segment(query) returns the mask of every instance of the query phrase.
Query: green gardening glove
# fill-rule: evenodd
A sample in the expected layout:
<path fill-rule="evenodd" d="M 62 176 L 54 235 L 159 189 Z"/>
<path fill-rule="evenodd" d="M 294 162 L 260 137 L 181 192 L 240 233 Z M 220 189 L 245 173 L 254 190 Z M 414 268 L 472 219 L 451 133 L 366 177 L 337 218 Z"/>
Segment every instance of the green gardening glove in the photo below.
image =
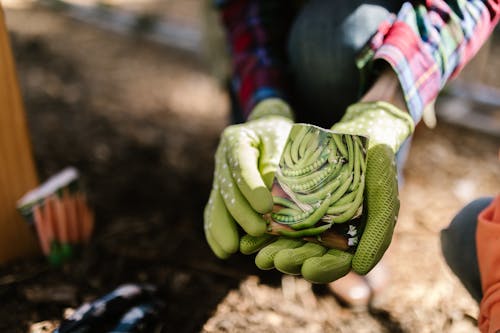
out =
<path fill-rule="evenodd" d="M 345 133 L 365 135 L 369 137 L 369 143 L 367 155 L 366 188 L 367 220 L 365 229 L 353 258 L 352 265 L 353 270 L 360 274 L 366 274 L 374 267 L 381 258 L 391 242 L 392 236 L 399 210 L 398 184 L 395 155 L 405 140 L 414 132 L 414 122 L 410 115 L 387 102 L 369 102 L 355 104 L 349 107 L 341 121 L 333 126 L 333 130 Z"/>
<path fill-rule="evenodd" d="M 239 235 L 237 225 L 241 226 L 246 233 L 253 236 L 260 236 L 266 232 L 267 225 L 261 215 L 272 210 L 273 202 L 270 190 L 274 176 L 280 157 L 293 122 L 291 110 L 286 103 L 279 99 L 265 99 L 257 105 L 251 113 L 246 123 L 227 127 L 222 134 L 215 158 L 215 168 L 213 185 L 209 200 L 204 210 L 204 228 L 207 241 L 213 252 L 220 258 L 224 259 L 239 249 Z"/>
<path fill-rule="evenodd" d="M 352 260 L 352 269 L 359 274 L 366 274 L 377 264 L 387 249 L 391 241 L 399 210 L 398 186 L 395 154 L 406 139 L 414 132 L 414 122 L 410 115 L 387 102 L 361 102 L 349 107 L 341 121 L 333 126 L 332 130 L 342 133 L 361 135 L 369 137 L 369 142 L 367 154 L 365 196 L 367 211 L 367 217 L 366 226 Z M 321 267 L 328 267 L 322 258 L 313 258 L 303 266 L 312 279 L 316 278 L 320 279 L 325 275 L 329 274 L 328 270 Z"/>
<path fill-rule="evenodd" d="M 381 258 L 390 243 L 399 209 L 397 175 L 395 161 L 395 154 L 401 145 L 411 134 L 414 128 L 413 120 L 408 114 L 385 102 L 374 102 L 370 103 L 358 103 L 349 107 L 341 121 L 333 126 L 332 130 L 340 133 L 361 135 L 369 138 L 366 169 L 365 192 L 367 215 L 366 227 L 354 254 L 334 249 L 328 249 L 318 244 L 306 242 L 300 239 L 276 238 L 269 235 L 256 236 L 246 235 L 240 241 L 240 252 L 247 254 L 258 252 L 255 261 L 257 266 L 262 269 L 270 269 L 275 268 L 287 274 L 300 274 L 307 280 L 317 283 L 327 283 L 335 280 L 348 273 L 351 269 L 360 274 L 367 274 Z"/>

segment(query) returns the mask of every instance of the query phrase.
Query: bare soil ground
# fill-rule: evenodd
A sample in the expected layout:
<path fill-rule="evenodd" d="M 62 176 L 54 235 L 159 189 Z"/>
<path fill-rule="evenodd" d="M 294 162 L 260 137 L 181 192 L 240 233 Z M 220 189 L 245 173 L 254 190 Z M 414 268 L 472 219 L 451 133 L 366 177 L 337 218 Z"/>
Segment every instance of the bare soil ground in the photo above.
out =
<path fill-rule="evenodd" d="M 421 126 L 417 129 L 405 172 L 406 180 L 401 196 L 402 207 L 394 241 L 387 261 L 392 273 L 391 284 L 369 311 L 353 312 L 344 307 L 321 286 L 313 286 L 301 279 L 255 269 L 252 258 L 238 255 L 225 262 L 215 259 L 205 243 L 202 228 L 202 212 L 211 184 L 213 156 L 221 130 L 227 125 L 228 107 L 227 97 L 202 62 L 191 55 L 133 38 L 107 33 L 40 8 L 7 10 L 8 25 L 11 31 L 39 172 L 42 179 L 70 164 L 81 169 L 97 218 L 97 229 L 93 241 L 80 258 L 60 269 L 47 267 L 43 258 L 25 260 L 0 267 L 0 332 L 26 332 L 33 322 L 60 319 L 65 309 L 102 294 L 125 282 L 149 282 L 158 286 L 166 306 L 162 314 L 161 328 L 166 332 L 476 332 L 477 305 L 445 265 L 440 252 L 439 232 L 465 203 L 477 197 L 496 194 L 500 189 L 499 142 L 497 138 L 440 123 L 433 131 Z"/>

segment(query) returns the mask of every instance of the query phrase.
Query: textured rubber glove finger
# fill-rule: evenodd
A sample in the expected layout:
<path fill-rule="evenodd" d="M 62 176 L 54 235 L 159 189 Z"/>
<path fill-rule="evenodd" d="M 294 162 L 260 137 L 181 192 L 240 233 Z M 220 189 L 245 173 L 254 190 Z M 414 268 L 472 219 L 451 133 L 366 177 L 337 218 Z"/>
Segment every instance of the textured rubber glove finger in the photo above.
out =
<path fill-rule="evenodd" d="M 252 236 L 247 234 L 243 236 L 240 240 L 240 252 L 247 255 L 252 254 L 258 251 L 271 242 L 277 238 L 272 235 L 268 234 L 264 234 L 260 236 Z"/>
<path fill-rule="evenodd" d="M 378 144 L 368 149 L 366 177 L 366 186 L 367 218 L 366 226 L 362 235 L 353 259 L 352 266 L 353 270 L 360 274 L 365 274 L 369 272 L 382 257 L 390 243 L 397 218 L 399 210 L 399 205 L 397 179 L 397 175 L 393 150 L 387 145 Z"/>
<path fill-rule="evenodd" d="M 313 283 L 318 283 L 322 284 L 331 282 L 336 280 L 347 274 L 351 268 L 352 254 L 331 248 L 324 256 L 309 258 L 303 263 L 301 272 L 303 277 L 307 280 Z"/>
<path fill-rule="evenodd" d="M 301 246 L 305 242 L 300 240 L 295 239 L 279 238 L 278 240 L 265 247 L 257 254 L 255 258 L 255 262 L 257 267 L 263 270 L 268 270 L 274 268 L 274 259 L 277 253 L 282 250 L 291 248 L 295 248 Z"/>
<path fill-rule="evenodd" d="M 256 211 L 263 214 L 269 212 L 272 208 L 273 203 L 271 194 L 261 176 L 258 168 L 260 139 L 254 131 L 244 128 L 233 128 L 224 132 L 224 142 L 227 147 L 226 155 L 228 167 L 231 168 L 232 177 L 236 180 L 237 185 L 243 195 L 248 201 L 251 207 Z"/>
<path fill-rule="evenodd" d="M 216 156 L 217 160 L 215 176 L 217 187 L 224 201 L 226 207 L 232 216 L 243 229 L 250 235 L 257 236 L 264 234 L 267 228 L 267 225 L 262 216 L 252 209 L 245 197 L 243 196 L 231 175 L 229 167 L 225 162 L 225 155 L 223 154 L 221 149 L 218 149 Z"/>
<path fill-rule="evenodd" d="M 284 273 L 294 275 L 299 275 L 304 261 L 310 258 L 315 257 L 321 256 L 325 253 L 327 249 L 321 245 L 309 242 L 297 248 L 289 249 L 285 249 L 278 252 L 274 258 L 274 262 L 275 268 Z"/>
<path fill-rule="evenodd" d="M 234 253 L 238 251 L 239 245 L 239 236 L 236 224 L 224 205 L 223 199 L 218 191 L 212 190 L 208 203 L 205 208 L 204 214 L 205 228 L 205 232 L 209 231 L 212 237 L 211 237 L 225 253 Z"/>

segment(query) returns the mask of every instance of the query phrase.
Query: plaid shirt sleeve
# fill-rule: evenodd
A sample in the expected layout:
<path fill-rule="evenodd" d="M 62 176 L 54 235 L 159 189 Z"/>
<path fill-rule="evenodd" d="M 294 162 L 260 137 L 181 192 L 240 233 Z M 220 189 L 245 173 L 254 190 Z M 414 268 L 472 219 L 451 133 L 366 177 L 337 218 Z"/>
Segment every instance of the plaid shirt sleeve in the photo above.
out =
<path fill-rule="evenodd" d="M 253 108 L 257 103 L 266 98 L 275 97 L 288 101 L 288 95 L 285 45 L 291 20 L 291 6 L 286 1 L 254 0 L 234 0 L 232 1 L 215 1 L 221 11 L 222 22 L 225 27 L 231 50 L 233 74 L 232 81 L 232 87 L 238 99 L 245 120 Z"/>
<path fill-rule="evenodd" d="M 450 78 L 455 77 L 468 61 L 473 57 L 492 31 L 499 19 L 500 5 L 498 0 L 458 0 L 446 2 L 442 0 L 428 0 L 426 1 L 405 2 L 398 14 L 382 24 L 358 59 L 358 67 L 369 71 L 374 60 L 381 59 L 387 61 L 396 72 L 399 78 L 410 113 L 415 122 L 419 122 L 425 109 L 432 108 L 439 92 Z"/>

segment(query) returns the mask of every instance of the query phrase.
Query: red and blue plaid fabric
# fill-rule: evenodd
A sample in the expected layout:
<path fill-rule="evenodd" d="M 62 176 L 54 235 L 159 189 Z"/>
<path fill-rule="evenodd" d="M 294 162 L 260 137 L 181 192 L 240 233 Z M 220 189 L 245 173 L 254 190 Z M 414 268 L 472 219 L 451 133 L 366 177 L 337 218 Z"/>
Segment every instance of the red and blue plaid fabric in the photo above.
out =
<path fill-rule="evenodd" d="M 259 101 L 271 97 L 277 97 L 288 100 L 288 92 L 285 48 L 286 44 L 288 31 L 293 17 L 292 6 L 286 1 L 257 1 L 237 0 L 224 2 L 220 1 L 222 10 L 222 21 L 226 28 L 229 42 L 231 48 L 233 73 L 232 84 L 246 119 L 251 110 Z"/>
<path fill-rule="evenodd" d="M 491 33 L 499 18 L 500 8 L 499 0 L 456 0 L 447 2 L 442 0 L 404 2 L 398 14 L 382 24 L 362 52 L 357 62 L 359 67 L 369 70 L 374 60 L 381 59 L 387 61 L 397 73 L 411 114 L 415 122 L 419 122 L 425 109 L 432 107 L 439 92 L 450 78 L 454 77 L 473 56 Z M 269 97 L 279 97 L 287 100 L 288 93 L 288 79 L 286 69 L 285 45 L 288 31 L 293 16 L 294 6 L 288 1 L 229 0 L 218 2 L 222 12 L 222 19 L 227 31 L 233 59 L 233 88 L 236 92 L 245 117 L 259 101 Z"/>
<path fill-rule="evenodd" d="M 481 1 L 477 0 L 470 1 L 460 0 L 452 1 L 448 4 L 442 0 L 430 0 L 426 1 L 405 2 L 396 16 L 383 23 L 358 58 L 358 67 L 362 68 L 377 59 L 385 60 L 390 64 L 397 74 L 411 115 L 415 122 L 419 122 L 425 109 L 432 108 L 439 92 L 450 79 L 457 75 L 464 66 L 476 53 L 491 33 L 499 18 L 500 8 L 498 0 Z"/>

